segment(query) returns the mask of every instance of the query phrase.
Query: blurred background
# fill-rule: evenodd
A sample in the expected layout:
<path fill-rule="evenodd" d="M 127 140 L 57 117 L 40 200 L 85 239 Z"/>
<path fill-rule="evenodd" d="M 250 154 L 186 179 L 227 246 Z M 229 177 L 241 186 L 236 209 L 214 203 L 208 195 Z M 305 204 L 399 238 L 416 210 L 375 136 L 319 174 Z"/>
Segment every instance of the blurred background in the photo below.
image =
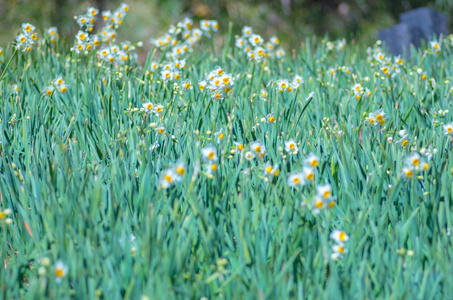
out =
<path fill-rule="evenodd" d="M 254 32 L 261 34 L 266 40 L 273 35 L 277 35 L 286 49 L 299 47 L 301 42 L 313 35 L 324 36 L 328 33 L 330 40 L 345 37 L 347 41 L 353 40 L 369 44 L 375 42 L 379 30 L 398 23 L 398 14 L 422 6 L 430 7 L 451 16 L 453 12 L 453 0 L 287 0 L 245 0 L 241 1 L 229 0 L 130 0 L 125 2 L 130 6 L 130 10 L 118 32 L 120 41 L 127 40 L 133 42 L 144 41 L 143 55 L 150 47 L 149 38 L 162 35 L 170 26 L 186 17 L 192 17 L 195 21 L 203 19 L 215 19 L 219 21 L 221 31 L 227 32 L 230 19 L 234 24 L 234 33 L 240 34 L 241 28 L 245 25 L 253 26 Z M 86 13 L 88 6 L 93 6 L 101 10 L 114 10 L 124 1 L 89 0 L 0 0 L 0 46 L 5 47 L 8 42 L 13 41 L 22 23 L 27 22 L 34 24 L 41 34 L 50 26 L 57 26 L 60 35 L 72 43 L 78 28 L 73 16 Z M 452 28 L 450 19 L 450 33 Z"/>

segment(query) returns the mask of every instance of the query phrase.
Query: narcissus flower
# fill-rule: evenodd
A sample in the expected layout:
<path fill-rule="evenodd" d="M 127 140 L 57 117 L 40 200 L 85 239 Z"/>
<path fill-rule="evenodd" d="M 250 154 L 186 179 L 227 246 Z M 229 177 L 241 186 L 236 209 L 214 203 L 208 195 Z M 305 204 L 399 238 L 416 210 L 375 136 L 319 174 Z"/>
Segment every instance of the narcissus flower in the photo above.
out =
<path fill-rule="evenodd" d="M 289 139 L 288 141 L 285 141 L 285 151 L 291 154 L 297 154 L 298 150 L 298 147 L 296 143 L 293 139 Z"/>
<path fill-rule="evenodd" d="M 217 151 L 215 147 L 213 146 L 208 146 L 206 147 L 201 149 L 201 153 L 204 160 L 209 161 L 216 161 L 217 159 Z"/>
<path fill-rule="evenodd" d="M 57 283 L 61 283 L 63 279 L 67 274 L 68 270 L 68 267 L 63 263 L 64 262 L 60 260 L 56 262 L 55 269 L 54 274 L 55 272 L 56 281 Z"/>
<path fill-rule="evenodd" d="M 349 239 L 349 237 L 344 231 L 336 229 L 330 234 L 330 238 L 334 240 L 336 243 L 340 244 L 348 241 Z"/>
<path fill-rule="evenodd" d="M 295 187 L 302 186 L 305 184 L 304 175 L 300 172 L 295 173 L 289 174 L 288 178 L 287 179 L 287 183 L 289 187 Z"/>
<path fill-rule="evenodd" d="M 319 157 L 312 153 L 309 153 L 309 154 L 306 158 L 304 162 L 309 165 L 315 168 L 319 165 Z"/>
<path fill-rule="evenodd" d="M 448 123 L 443 126 L 443 133 L 446 135 L 453 136 L 453 122 L 449 123 Z"/>

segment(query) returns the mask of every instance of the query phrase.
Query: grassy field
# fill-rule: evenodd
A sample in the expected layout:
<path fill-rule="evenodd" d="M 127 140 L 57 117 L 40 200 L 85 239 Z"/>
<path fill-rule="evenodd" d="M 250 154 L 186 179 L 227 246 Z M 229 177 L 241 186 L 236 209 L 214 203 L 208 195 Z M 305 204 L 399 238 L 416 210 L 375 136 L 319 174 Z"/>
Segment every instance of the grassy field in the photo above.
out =
<path fill-rule="evenodd" d="M 0 50 L 1 152 L 0 167 L 1 231 L 0 254 L 2 261 L 0 276 L 1 298 L 154 299 L 439 299 L 451 296 L 452 269 L 452 140 L 452 35 L 413 53 L 410 61 L 388 55 L 378 42 L 371 46 L 338 41 L 307 39 L 299 50 L 281 49 L 277 38 L 253 35 L 253 28 L 244 28 L 242 36 L 232 36 L 234 24 L 219 24 L 213 21 L 190 24 L 188 19 L 152 41 L 155 46 L 143 67 L 134 60 L 134 51 L 140 44 L 116 42 L 115 28 L 128 18 L 126 5 L 117 9 L 95 36 L 89 30 L 90 16 L 103 17 L 89 9 L 76 39 L 67 43 L 51 30 L 35 37 L 33 26 L 23 25 L 16 41 Z M 224 37 L 223 47 L 214 46 L 213 35 Z"/>

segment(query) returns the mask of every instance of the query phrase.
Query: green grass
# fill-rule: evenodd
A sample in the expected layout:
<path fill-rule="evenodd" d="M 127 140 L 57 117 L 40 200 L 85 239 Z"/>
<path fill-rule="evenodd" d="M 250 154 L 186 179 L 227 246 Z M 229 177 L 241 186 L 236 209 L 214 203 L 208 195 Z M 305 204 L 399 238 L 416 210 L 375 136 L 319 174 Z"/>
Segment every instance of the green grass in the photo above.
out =
<path fill-rule="evenodd" d="M 0 286 L 5 299 L 75 298 L 138 299 L 144 294 L 151 299 L 231 299 L 301 299 L 342 298 L 441 299 L 451 295 L 452 269 L 452 179 L 451 138 L 443 134 L 443 123 L 452 122 L 451 113 L 434 115 L 439 109 L 452 111 L 452 69 L 451 36 L 445 40 L 440 54 L 413 50 L 412 60 L 403 62 L 400 74 L 388 79 L 366 52 L 367 45 L 347 44 L 342 51 L 326 51 L 326 41 L 310 39 L 281 59 L 270 57 L 258 63 L 249 60 L 235 47 L 230 27 L 222 47 L 214 47 L 211 39 L 204 39 L 185 57 L 187 64 L 180 81 L 189 78 L 196 87 L 185 93 L 171 83 L 163 84 L 159 74 L 149 74 L 151 60 L 164 62 L 164 54 L 158 51 L 151 52 L 144 67 L 131 60 L 120 68 L 99 62 L 96 55 L 82 56 L 69 51 L 61 40 L 53 47 L 46 43 L 28 54 L 13 51 L 11 44 L 0 58 L 1 143 L 0 182 L 2 209 L 12 209 L 12 224 L 1 223 L 0 255 L 2 259 Z M 195 84 L 218 65 L 234 77 L 234 86 L 223 101 L 211 101 L 210 95 L 200 91 Z M 410 153 L 430 146 L 437 148 L 427 170 L 417 172 L 410 179 L 401 176 L 404 160 Z M 302 187 L 292 188 L 287 185 L 288 175 L 303 168 L 305 158 L 311 151 L 320 158 L 314 180 Z M 337 206 L 315 214 L 311 203 L 317 187 L 330 182 Z M 242 142 L 246 148 L 255 140 L 262 141 L 268 151 L 265 158 L 248 161 L 233 151 L 235 141 Z M 187 171 L 180 181 L 166 189 L 159 185 L 164 170 L 179 161 L 186 163 Z M 333 241 L 329 236 L 334 229 L 344 230 L 349 236 L 342 260 L 331 260 Z M 206 171 L 200 149 L 208 145 L 217 146 L 217 172 L 210 176 Z M 305 79 L 297 91 L 279 93 L 274 84 L 279 79 L 289 79 L 298 74 Z M 54 92 L 50 98 L 41 92 L 60 73 L 68 85 L 67 93 Z M 383 126 L 373 127 L 366 124 L 368 114 L 381 107 L 389 118 Z M 147 100 L 164 105 L 164 113 L 159 117 L 138 111 Z M 279 165 L 279 176 L 266 181 L 263 176 L 265 162 Z M 371 91 L 371 97 L 364 96 L 358 101 L 350 90 L 357 82 Z M 61 283 L 56 283 L 55 264 L 60 259 L 69 269 Z M 291 156 L 284 151 L 284 142 L 291 138 L 298 144 L 299 152 Z M 411 139 L 406 148 L 397 144 L 400 129 L 406 129 Z M 156 134 L 153 125 L 164 125 L 167 131 L 165 136 Z M 270 113 L 276 117 L 276 125 L 260 121 Z M 259 94 L 265 86 L 270 100 L 260 101 Z M 221 129 L 226 137 L 217 145 L 215 133 Z M 339 68 L 334 78 L 326 71 L 331 67 Z M 428 76 L 424 81 L 416 71 L 419 67 Z M 13 83 L 21 88 L 17 96 L 12 89 Z M 351 68 L 350 75 L 340 70 L 343 66 Z M 161 145 L 155 149 L 149 149 L 156 141 Z M 431 78 L 437 83 L 433 90 Z M 130 241 L 131 232 L 137 239 Z"/>

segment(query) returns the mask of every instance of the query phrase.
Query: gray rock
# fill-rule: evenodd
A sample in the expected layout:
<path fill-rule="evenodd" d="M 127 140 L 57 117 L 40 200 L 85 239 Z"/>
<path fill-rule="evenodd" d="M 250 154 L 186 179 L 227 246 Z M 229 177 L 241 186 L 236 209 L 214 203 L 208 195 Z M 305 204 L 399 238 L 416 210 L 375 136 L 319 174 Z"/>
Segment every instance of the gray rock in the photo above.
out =
<path fill-rule="evenodd" d="M 412 45 L 418 48 L 421 44 L 419 40 L 423 38 L 423 32 L 420 28 L 403 23 L 404 24 L 398 24 L 389 28 L 384 29 L 379 32 L 379 39 L 385 44 L 389 51 L 393 55 L 403 55 L 410 59 L 410 46 Z"/>
<path fill-rule="evenodd" d="M 441 34 L 448 35 L 448 19 L 446 15 L 433 9 L 423 7 L 417 9 L 400 14 L 400 22 L 415 27 L 419 28 L 423 33 L 423 39 L 427 41 L 431 40 L 434 33 L 437 37 Z"/>

